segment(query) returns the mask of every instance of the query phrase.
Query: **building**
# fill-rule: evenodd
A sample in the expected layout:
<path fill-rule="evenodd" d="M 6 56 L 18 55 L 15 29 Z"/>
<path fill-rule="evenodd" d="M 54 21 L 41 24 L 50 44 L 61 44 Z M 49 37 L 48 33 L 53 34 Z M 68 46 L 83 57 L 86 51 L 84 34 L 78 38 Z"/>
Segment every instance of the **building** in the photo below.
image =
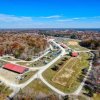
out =
<path fill-rule="evenodd" d="M 63 47 L 63 48 L 67 48 L 68 47 L 64 44 L 62 43 L 59 45 Z"/>
<path fill-rule="evenodd" d="M 20 66 L 9 63 L 8 63 L 4 65 L 3 68 L 11 71 L 16 72 L 20 74 L 22 74 L 27 71 L 28 71 L 28 68 L 27 68 Z"/>
<path fill-rule="evenodd" d="M 78 55 L 78 53 L 76 52 L 72 52 L 71 55 L 73 57 L 77 57 Z"/>

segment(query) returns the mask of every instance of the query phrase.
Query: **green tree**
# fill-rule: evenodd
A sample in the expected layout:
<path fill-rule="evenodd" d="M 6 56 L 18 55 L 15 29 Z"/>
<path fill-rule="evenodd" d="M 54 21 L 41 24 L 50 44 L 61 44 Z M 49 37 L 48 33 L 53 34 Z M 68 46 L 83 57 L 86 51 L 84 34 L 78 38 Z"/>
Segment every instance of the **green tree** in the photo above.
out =
<path fill-rule="evenodd" d="M 73 34 L 69 37 L 72 39 L 77 39 L 77 36 L 74 34 Z"/>

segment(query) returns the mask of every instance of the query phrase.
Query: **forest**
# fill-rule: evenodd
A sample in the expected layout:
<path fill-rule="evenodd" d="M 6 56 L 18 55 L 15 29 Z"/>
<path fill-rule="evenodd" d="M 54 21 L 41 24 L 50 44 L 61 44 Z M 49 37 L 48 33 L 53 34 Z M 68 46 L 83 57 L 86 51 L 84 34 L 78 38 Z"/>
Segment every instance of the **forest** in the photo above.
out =
<path fill-rule="evenodd" d="M 31 60 L 31 57 L 39 53 L 40 52 L 41 52 L 47 48 L 48 46 L 47 40 L 42 36 L 40 35 L 30 34 L 26 33 L 16 34 L 12 33 L 9 33 L 5 34 L 0 34 L 0 53 L 1 57 L 3 55 L 10 54 L 14 56 L 16 58 L 22 59 L 25 60 Z"/>

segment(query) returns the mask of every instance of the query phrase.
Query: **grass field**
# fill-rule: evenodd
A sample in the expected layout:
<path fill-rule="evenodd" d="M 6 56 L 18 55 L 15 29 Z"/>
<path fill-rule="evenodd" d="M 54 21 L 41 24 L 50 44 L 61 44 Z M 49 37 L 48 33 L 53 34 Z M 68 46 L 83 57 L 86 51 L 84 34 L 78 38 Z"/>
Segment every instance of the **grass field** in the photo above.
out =
<path fill-rule="evenodd" d="M 25 79 L 24 77 L 23 79 L 19 81 L 19 85 L 20 84 L 25 82 L 33 76 L 37 71 L 30 71 L 22 75 L 23 78 L 25 75 Z"/>
<path fill-rule="evenodd" d="M 76 65 L 76 63 L 80 63 L 78 61 L 79 60 L 78 58 L 71 58 L 69 61 L 69 62 L 66 63 L 59 72 L 57 72 L 57 74 L 54 76 L 52 81 L 61 85 L 66 86 L 67 88 L 70 88 L 72 85 L 70 81 L 72 81 L 72 80 L 74 81 L 74 78 L 73 75 L 75 75 L 75 71 L 77 66 L 77 70 L 80 69 L 78 68 L 79 66 Z M 70 77 L 72 80 L 70 80 Z M 71 62 L 73 62 L 73 64 Z M 77 71 L 78 72 L 78 71 Z"/>
<path fill-rule="evenodd" d="M 100 100 L 100 94 L 98 93 L 99 94 L 94 94 L 93 99 L 94 100 Z"/>
<path fill-rule="evenodd" d="M 11 91 L 13 90 L 9 89 L 9 87 L 4 86 L 6 85 L 0 84 L 0 100 L 6 100 L 6 97 L 13 92 Z"/>
<path fill-rule="evenodd" d="M 64 40 L 63 43 L 67 45 L 72 49 L 76 50 L 76 51 L 80 50 L 81 51 L 88 50 L 88 49 L 79 45 L 79 42 L 81 41 L 77 40 L 67 39 L 69 40 Z"/>
<path fill-rule="evenodd" d="M 18 63 L 15 63 L 23 66 L 26 66 L 31 63 L 29 62 L 16 62 Z"/>
<path fill-rule="evenodd" d="M 66 62 L 62 67 L 61 70 L 57 71 L 53 71 L 51 68 L 52 66 L 46 70 L 43 74 L 43 77 L 51 84 L 55 87 L 64 92 L 69 92 L 67 93 L 75 91 L 80 84 L 80 83 L 77 79 L 81 73 L 81 69 L 82 69 L 89 66 L 89 62 L 86 60 L 88 59 L 90 55 L 89 55 L 86 53 L 81 53 L 79 57 L 80 58 L 71 58 L 67 61 Z M 72 71 L 69 71 L 70 70 Z"/>
<path fill-rule="evenodd" d="M 27 86 L 23 89 L 21 90 L 20 91 L 17 95 L 17 96 L 21 97 L 19 96 L 24 97 L 24 100 L 36 100 L 37 96 L 38 97 L 42 98 L 40 97 L 46 97 L 50 95 L 54 95 L 54 94 L 51 89 L 49 89 L 46 85 L 45 87 L 45 83 L 44 85 L 39 79 L 35 80 L 32 82 Z M 52 98 L 51 100 L 53 100 Z M 33 99 L 30 99 L 31 98 Z"/>
<path fill-rule="evenodd" d="M 86 100 L 88 99 L 84 96 L 80 96 L 80 95 L 76 98 L 79 100 Z"/>
<path fill-rule="evenodd" d="M 6 80 L 11 83 L 18 83 L 18 80 L 15 78 L 20 74 L 10 71 L 11 70 L 2 69 L 4 68 L 0 69 L 0 78 L 4 78 Z"/>

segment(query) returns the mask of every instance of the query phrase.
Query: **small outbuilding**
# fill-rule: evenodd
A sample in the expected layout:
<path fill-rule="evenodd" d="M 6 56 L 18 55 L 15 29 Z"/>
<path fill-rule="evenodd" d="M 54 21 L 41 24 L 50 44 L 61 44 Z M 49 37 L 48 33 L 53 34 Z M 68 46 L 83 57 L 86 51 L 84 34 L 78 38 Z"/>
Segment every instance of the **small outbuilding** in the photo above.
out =
<path fill-rule="evenodd" d="M 67 48 L 68 47 L 64 44 L 62 43 L 59 45 L 63 47 L 63 48 Z"/>
<path fill-rule="evenodd" d="M 72 52 L 71 55 L 73 57 L 77 57 L 78 55 L 78 53 L 76 52 Z"/>

